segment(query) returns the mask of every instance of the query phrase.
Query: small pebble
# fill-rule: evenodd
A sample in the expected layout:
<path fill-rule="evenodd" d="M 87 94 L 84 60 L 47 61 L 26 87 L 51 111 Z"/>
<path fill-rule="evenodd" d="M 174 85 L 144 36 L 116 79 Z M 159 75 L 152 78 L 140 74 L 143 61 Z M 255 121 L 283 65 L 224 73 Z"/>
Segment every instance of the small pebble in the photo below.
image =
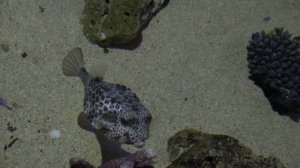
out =
<path fill-rule="evenodd" d="M 59 130 L 55 129 L 54 129 L 50 131 L 49 134 L 50 138 L 53 139 L 57 139 L 61 137 L 61 134 Z"/>
<path fill-rule="evenodd" d="M 271 20 L 271 17 L 269 16 L 267 16 L 262 19 L 264 20 L 262 21 L 267 22 Z"/>

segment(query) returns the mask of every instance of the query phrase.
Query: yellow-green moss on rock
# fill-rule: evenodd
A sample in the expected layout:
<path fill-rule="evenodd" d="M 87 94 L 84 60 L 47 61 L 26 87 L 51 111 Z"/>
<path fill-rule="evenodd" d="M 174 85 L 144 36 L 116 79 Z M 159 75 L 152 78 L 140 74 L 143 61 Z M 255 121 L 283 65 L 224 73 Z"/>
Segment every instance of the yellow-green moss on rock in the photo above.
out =
<path fill-rule="evenodd" d="M 125 44 L 130 42 L 138 36 L 144 26 L 158 10 L 162 7 L 164 0 L 85 0 L 85 6 L 83 11 L 83 15 L 81 19 L 81 23 L 83 26 L 83 32 L 88 39 L 93 43 L 104 47 L 112 44 L 116 45 L 120 45 Z"/>

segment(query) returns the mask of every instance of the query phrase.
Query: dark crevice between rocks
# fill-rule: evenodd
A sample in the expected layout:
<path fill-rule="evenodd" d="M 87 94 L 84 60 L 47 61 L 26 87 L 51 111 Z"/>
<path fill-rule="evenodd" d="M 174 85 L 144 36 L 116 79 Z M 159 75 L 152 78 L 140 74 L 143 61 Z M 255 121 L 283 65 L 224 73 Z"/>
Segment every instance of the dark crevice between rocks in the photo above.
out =
<path fill-rule="evenodd" d="M 108 6 L 105 6 L 104 9 L 103 14 L 102 12 L 101 17 L 105 16 L 109 14 L 109 10 Z"/>
<path fill-rule="evenodd" d="M 102 45 L 99 43 L 95 43 L 99 46 L 104 48 L 106 54 L 108 51 L 108 49 L 118 49 L 133 50 L 139 47 L 143 39 L 141 32 L 140 34 L 139 32 L 138 36 L 129 42 L 125 44 L 112 44 L 105 46 L 107 45 Z M 102 41 L 101 43 L 103 43 Z"/>

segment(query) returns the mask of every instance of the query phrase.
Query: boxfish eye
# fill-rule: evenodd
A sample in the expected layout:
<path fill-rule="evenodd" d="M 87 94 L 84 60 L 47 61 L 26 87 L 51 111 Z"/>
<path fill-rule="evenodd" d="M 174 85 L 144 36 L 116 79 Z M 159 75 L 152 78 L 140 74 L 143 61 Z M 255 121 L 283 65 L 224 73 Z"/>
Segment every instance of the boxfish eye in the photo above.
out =
<path fill-rule="evenodd" d="M 152 116 L 146 116 L 145 118 L 145 122 L 148 123 L 150 123 L 152 119 Z"/>
<path fill-rule="evenodd" d="M 123 118 L 121 118 L 121 121 L 122 125 L 131 127 L 137 124 L 138 123 L 136 119 L 132 118 L 133 119 L 127 119 L 127 120 Z"/>

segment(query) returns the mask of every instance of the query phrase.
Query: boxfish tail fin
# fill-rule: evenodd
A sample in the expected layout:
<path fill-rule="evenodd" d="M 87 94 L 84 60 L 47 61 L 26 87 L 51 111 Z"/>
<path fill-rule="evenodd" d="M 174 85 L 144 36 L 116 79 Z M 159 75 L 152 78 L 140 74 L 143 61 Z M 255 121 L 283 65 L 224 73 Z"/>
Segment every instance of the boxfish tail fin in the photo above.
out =
<path fill-rule="evenodd" d="M 69 76 L 79 76 L 80 74 L 81 69 L 85 67 L 84 66 L 83 53 L 81 48 L 75 48 L 71 50 L 63 60 L 62 65 L 62 70 L 64 75 Z"/>
<path fill-rule="evenodd" d="M 90 75 L 89 74 L 86 70 L 84 66 L 83 53 L 81 48 L 75 48 L 71 50 L 63 60 L 62 65 L 62 70 L 64 75 L 69 76 L 76 76 L 80 77 L 81 80 L 86 87 L 87 85 L 91 79 Z"/>

